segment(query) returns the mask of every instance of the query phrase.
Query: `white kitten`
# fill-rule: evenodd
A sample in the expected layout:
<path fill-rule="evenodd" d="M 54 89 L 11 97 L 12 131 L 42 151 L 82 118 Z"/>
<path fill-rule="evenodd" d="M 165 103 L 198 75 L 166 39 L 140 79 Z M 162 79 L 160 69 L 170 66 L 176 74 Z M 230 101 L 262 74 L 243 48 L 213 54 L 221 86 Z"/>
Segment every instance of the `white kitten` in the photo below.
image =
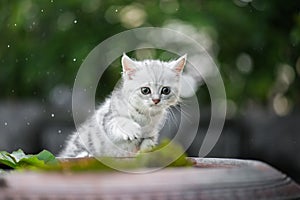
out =
<path fill-rule="evenodd" d="M 105 100 L 105 101 L 86 122 L 82 124 L 78 131 L 71 135 L 68 141 L 65 149 L 61 152 L 60 156 L 65 157 L 98 156 L 131 156 L 141 150 L 151 149 L 157 142 L 158 134 L 164 123 L 167 117 L 166 113 L 168 108 L 178 103 L 179 97 L 181 76 L 186 60 L 186 54 L 175 61 L 165 62 L 155 60 L 133 61 L 125 53 L 122 58 L 123 75 L 121 84 L 113 91 L 111 96 Z"/>

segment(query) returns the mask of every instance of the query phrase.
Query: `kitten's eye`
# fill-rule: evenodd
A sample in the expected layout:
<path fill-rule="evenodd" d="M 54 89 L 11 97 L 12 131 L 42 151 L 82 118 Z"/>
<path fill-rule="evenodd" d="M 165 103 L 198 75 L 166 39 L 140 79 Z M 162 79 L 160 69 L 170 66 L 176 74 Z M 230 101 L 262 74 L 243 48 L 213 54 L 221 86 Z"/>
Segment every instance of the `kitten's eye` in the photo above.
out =
<path fill-rule="evenodd" d="M 170 87 L 163 87 L 161 91 L 161 94 L 167 95 L 170 94 L 171 90 Z"/>
<path fill-rule="evenodd" d="M 141 88 L 141 92 L 143 95 L 147 95 L 151 93 L 151 91 L 149 87 L 143 87 Z"/>

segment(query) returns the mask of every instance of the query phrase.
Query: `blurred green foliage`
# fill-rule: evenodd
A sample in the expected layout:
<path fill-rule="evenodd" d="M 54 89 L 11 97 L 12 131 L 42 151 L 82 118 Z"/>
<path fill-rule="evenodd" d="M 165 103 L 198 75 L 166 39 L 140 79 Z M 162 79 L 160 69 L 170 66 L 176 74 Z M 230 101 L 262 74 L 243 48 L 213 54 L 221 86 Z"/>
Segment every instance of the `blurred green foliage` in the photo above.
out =
<path fill-rule="evenodd" d="M 114 167 L 118 167 L 118 169 L 131 170 L 142 168 L 142 169 L 149 168 L 179 167 L 188 167 L 193 166 L 193 161 L 188 159 L 181 146 L 168 140 L 164 140 L 150 151 L 139 153 L 136 157 L 118 158 L 106 157 L 94 158 L 90 157 L 78 158 L 57 158 L 50 152 L 46 150 L 41 151 L 39 154 L 33 155 L 26 154 L 20 149 L 11 153 L 4 151 L 0 151 L 0 169 L 5 168 L 23 170 L 29 169 L 36 170 L 61 171 L 116 171 Z"/>
<path fill-rule="evenodd" d="M 51 89 L 60 84 L 66 84 L 72 87 L 78 68 L 90 51 L 103 40 L 120 32 L 132 28 L 146 26 L 162 27 L 172 20 L 176 20 L 190 25 L 199 31 L 205 29 L 213 41 L 213 47 L 216 59 L 224 80 L 228 98 L 240 105 L 250 100 L 265 104 L 278 94 L 288 98 L 290 103 L 299 104 L 300 44 L 300 3 L 295 0 L 264 0 L 243 1 L 239 0 L 215 0 L 183 1 L 171 0 L 149 1 L 138 0 L 134 1 L 114 0 L 110 1 L 98 0 L 66 0 L 62 1 L 54 0 L 29 0 L 17 1 L 1 0 L 0 5 L 0 74 L 1 98 L 8 98 L 35 97 L 42 98 L 47 97 Z M 110 78 L 106 78 L 109 86 L 111 83 Z"/>

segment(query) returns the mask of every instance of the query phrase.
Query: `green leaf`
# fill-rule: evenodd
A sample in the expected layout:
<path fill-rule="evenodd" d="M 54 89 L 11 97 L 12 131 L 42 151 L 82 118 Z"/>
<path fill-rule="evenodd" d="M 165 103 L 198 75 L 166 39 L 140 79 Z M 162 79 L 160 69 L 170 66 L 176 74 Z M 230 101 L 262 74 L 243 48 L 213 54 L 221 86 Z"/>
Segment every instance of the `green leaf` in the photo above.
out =
<path fill-rule="evenodd" d="M 45 164 L 44 161 L 38 159 L 37 156 L 30 156 L 25 158 L 24 158 L 19 161 L 16 166 L 16 169 L 31 168 L 45 168 Z"/>
<path fill-rule="evenodd" d="M 3 151 L 0 152 L 0 165 L 2 165 L 10 167 L 14 169 L 34 168 L 35 169 L 49 169 L 50 167 L 58 164 L 58 162 L 54 155 L 48 151 L 44 150 L 38 154 L 36 155 L 26 155 L 23 151 L 19 149 L 19 150 L 12 152 L 11 154 L 7 152 Z"/>
<path fill-rule="evenodd" d="M 20 149 L 16 151 L 15 151 L 10 154 L 15 160 L 16 163 L 18 163 L 21 159 L 29 157 L 31 155 L 27 155 Z"/>
<path fill-rule="evenodd" d="M 16 164 L 16 162 L 14 158 L 12 157 L 11 156 L 8 152 L 2 151 L 0 153 L 0 164 L 2 164 L 9 167 L 14 168 L 15 168 Z"/>
<path fill-rule="evenodd" d="M 58 164 L 58 161 L 54 155 L 50 152 L 46 150 L 44 150 L 38 154 L 37 157 L 39 160 L 43 160 L 45 164 L 53 165 Z"/>

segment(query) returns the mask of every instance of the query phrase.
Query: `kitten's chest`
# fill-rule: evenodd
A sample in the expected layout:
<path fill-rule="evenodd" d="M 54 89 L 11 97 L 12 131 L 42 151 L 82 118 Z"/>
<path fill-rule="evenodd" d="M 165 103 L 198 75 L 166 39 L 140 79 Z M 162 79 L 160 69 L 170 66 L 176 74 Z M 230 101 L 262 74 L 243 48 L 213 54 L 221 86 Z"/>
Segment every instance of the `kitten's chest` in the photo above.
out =
<path fill-rule="evenodd" d="M 160 115 L 158 115 L 152 116 L 148 114 L 149 115 L 143 114 L 135 113 L 135 115 L 131 115 L 131 118 L 142 127 L 149 127 L 154 126 L 159 123 L 162 117 L 161 113 Z"/>
<path fill-rule="evenodd" d="M 145 117 L 141 123 L 140 126 L 141 124 L 142 137 L 145 138 L 154 136 L 155 133 L 156 135 L 160 128 L 163 123 L 162 124 L 163 119 L 161 118 L 164 118 L 160 115 L 161 116 L 151 117 Z"/>
<path fill-rule="evenodd" d="M 164 120 L 165 112 L 163 109 L 159 110 L 143 112 L 141 110 L 143 109 L 137 109 L 133 107 L 131 107 L 129 114 L 129 116 L 132 120 L 140 125 L 143 139 L 144 138 L 151 137 L 159 131 L 156 130 L 160 129 L 161 125 L 162 125 Z"/>

